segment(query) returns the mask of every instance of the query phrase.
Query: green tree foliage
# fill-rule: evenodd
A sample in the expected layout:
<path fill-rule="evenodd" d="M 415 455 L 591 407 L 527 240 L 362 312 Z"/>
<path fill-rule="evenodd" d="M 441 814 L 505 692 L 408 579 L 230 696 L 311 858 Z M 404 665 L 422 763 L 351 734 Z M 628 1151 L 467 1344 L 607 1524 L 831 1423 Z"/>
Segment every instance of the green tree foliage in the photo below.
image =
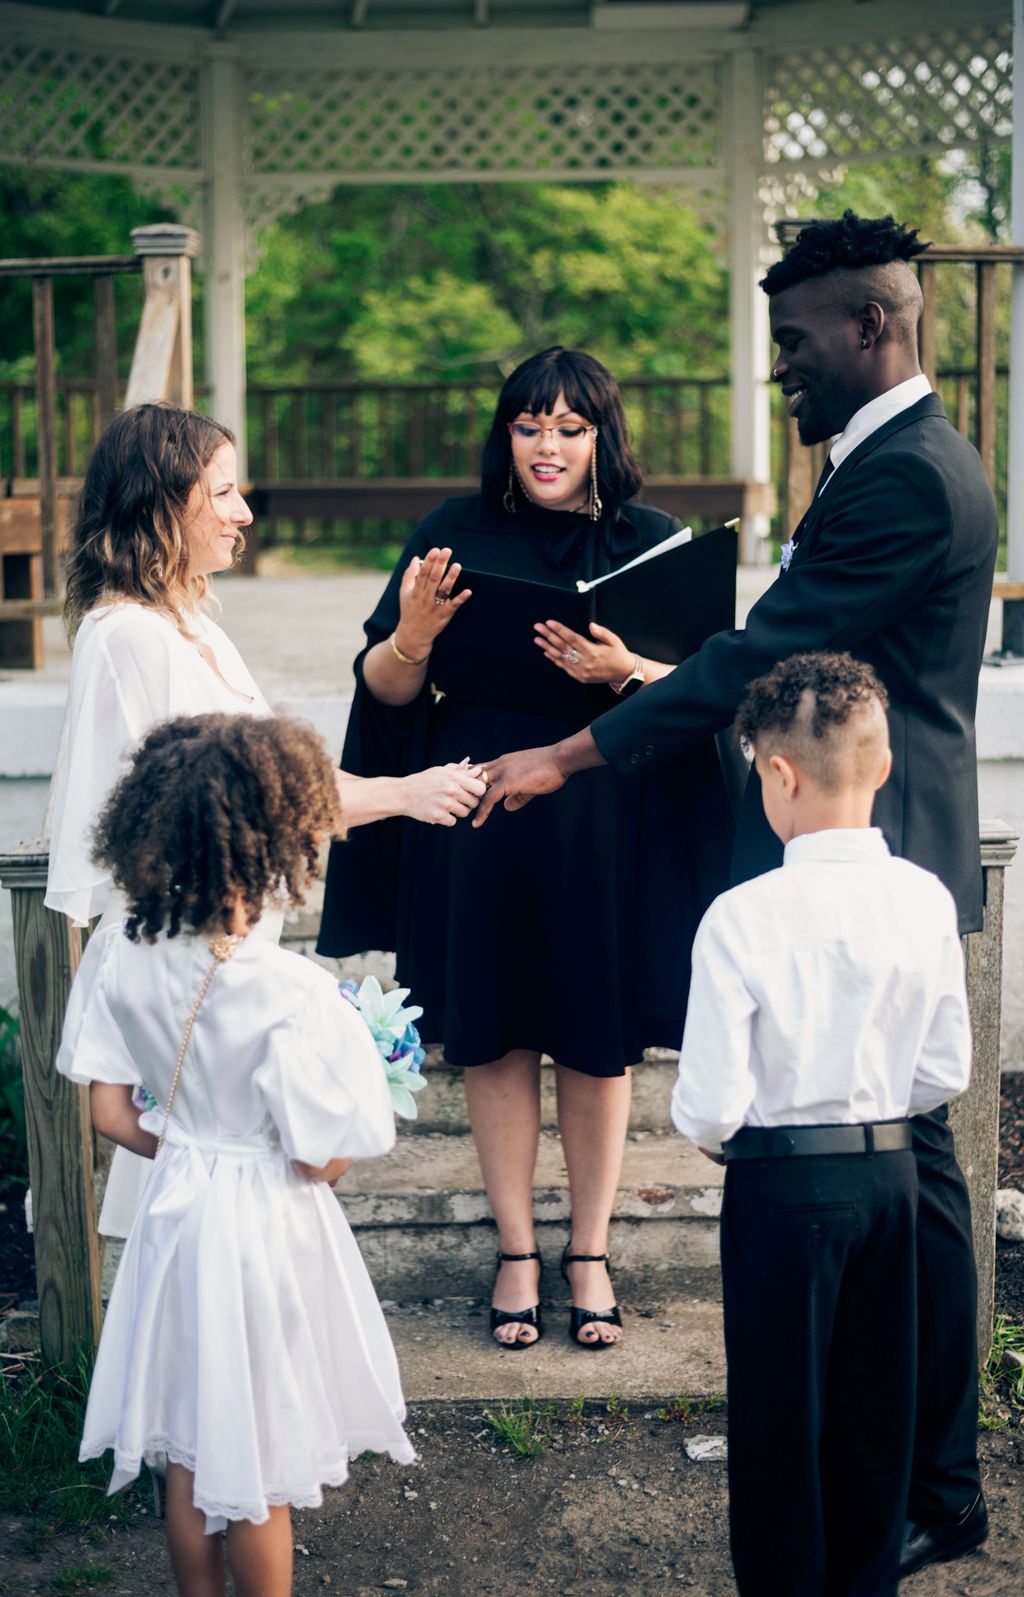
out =
<path fill-rule="evenodd" d="M 526 354 L 553 342 L 587 346 L 622 374 L 687 375 L 724 372 L 727 361 L 727 282 L 715 234 L 676 191 L 617 183 L 588 185 L 444 185 L 343 189 L 268 232 L 248 291 L 250 375 L 260 381 L 311 381 L 332 378 L 499 378 Z"/>
<path fill-rule="evenodd" d="M 175 219 L 175 210 L 138 194 L 127 180 L 115 177 L 0 167 L 0 213 L 4 218 L 2 255 L 9 258 L 131 254 L 130 229 L 151 222 Z M 55 332 L 60 375 L 72 378 L 92 378 L 94 368 L 93 300 L 90 280 L 70 277 L 54 283 Z M 7 381 L 33 381 L 31 286 L 27 278 L 0 283 L 0 376 Z M 118 345 L 122 374 L 126 376 L 139 319 L 142 298 L 141 279 L 127 276 L 116 283 Z"/>

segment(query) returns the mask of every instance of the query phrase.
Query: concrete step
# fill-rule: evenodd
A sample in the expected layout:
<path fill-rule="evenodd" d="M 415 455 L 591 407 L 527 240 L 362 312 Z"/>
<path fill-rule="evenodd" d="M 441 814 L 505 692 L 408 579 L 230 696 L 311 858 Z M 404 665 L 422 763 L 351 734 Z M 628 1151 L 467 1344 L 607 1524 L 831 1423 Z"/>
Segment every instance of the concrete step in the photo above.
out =
<path fill-rule="evenodd" d="M 519 1351 L 503 1350 L 490 1338 L 486 1305 L 457 1299 L 419 1305 L 383 1304 L 399 1361 L 407 1401 L 533 1399 L 642 1399 L 660 1403 L 681 1395 L 705 1399 L 725 1392 L 726 1374 L 720 1303 L 692 1296 L 638 1308 L 627 1301 L 622 1305 L 623 1339 L 617 1347 L 597 1354 L 574 1347 L 568 1338 L 568 1300 L 545 1310 L 545 1336 L 535 1345 Z"/>
<path fill-rule="evenodd" d="M 430 1085 L 417 1098 L 418 1120 L 411 1125 L 412 1134 L 431 1133 L 461 1134 L 469 1131 L 462 1070 L 445 1064 L 440 1048 L 431 1048 L 422 1067 Z M 642 1063 L 634 1068 L 629 1128 L 631 1132 L 666 1133 L 670 1131 L 669 1099 L 677 1071 L 678 1053 L 668 1050 L 648 1050 Z M 557 1128 L 557 1109 L 554 1067 L 550 1059 L 544 1059 L 541 1072 L 541 1124 L 546 1131 Z"/>
<path fill-rule="evenodd" d="M 495 1231 L 472 1140 L 467 1134 L 422 1132 L 401 1136 L 395 1152 L 384 1159 L 354 1166 L 339 1188 L 339 1198 L 352 1225 L 380 1297 L 403 1303 L 455 1297 L 488 1298 L 494 1275 Z M 692 1293 L 710 1298 L 718 1295 L 718 1218 L 723 1173 L 678 1136 L 641 1132 L 630 1133 L 612 1219 L 610 1246 L 617 1291 L 640 1304 Z M 570 1210 L 567 1177 L 558 1136 L 546 1131 L 541 1137 L 534 1191 L 538 1244 L 547 1264 L 541 1296 L 560 1302 L 565 1292 L 556 1267 L 569 1230 Z"/>

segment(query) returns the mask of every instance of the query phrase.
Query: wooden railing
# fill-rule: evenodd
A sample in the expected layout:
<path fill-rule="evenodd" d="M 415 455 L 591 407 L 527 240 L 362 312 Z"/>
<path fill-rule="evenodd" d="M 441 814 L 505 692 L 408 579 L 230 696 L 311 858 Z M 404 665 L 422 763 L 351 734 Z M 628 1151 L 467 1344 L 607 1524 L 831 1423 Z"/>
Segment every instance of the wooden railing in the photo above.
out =
<path fill-rule="evenodd" d="M 0 260 L 0 281 L 27 277 L 32 283 L 35 381 L 31 394 L 32 479 L 27 472 L 25 387 L 9 388 L 9 445 L 0 458 L 0 665 L 38 667 L 42 657 L 41 617 L 60 609 L 59 552 L 67 508 L 79 465 L 119 405 L 114 287 L 117 275 L 143 273 L 145 298 L 124 400 L 127 404 L 166 398 L 188 407 L 193 404 L 190 262 L 198 247 L 197 234 L 185 227 L 159 225 L 133 229 L 134 255 L 119 257 L 76 257 Z M 54 279 L 81 276 L 92 278 L 94 295 L 95 379 L 85 385 L 58 385 L 53 306 Z M 84 428 L 76 426 L 75 394 L 89 396 Z M 63 416 L 58 421 L 58 391 L 63 398 Z"/>
<path fill-rule="evenodd" d="M 477 478 L 481 443 L 489 428 L 497 381 L 470 383 L 324 383 L 311 385 L 251 384 L 248 391 L 249 475 L 257 491 L 292 486 L 291 498 L 276 490 L 265 499 L 269 512 L 257 532 L 262 542 L 347 545 L 367 551 L 405 539 L 410 495 L 436 478 L 438 497 L 455 484 L 464 489 Z M 917 261 L 924 301 L 921 337 L 922 365 L 942 396 L 954 424 L 978 446 L 992 482 L 1005 536 L 1008 382 L 997 331 L 997 274 L 1024 257 L 1024 250 L 1006 245 L 974 248 L 934 246 Z M 636 453 L 652 483 L 650 498 L 668 481 L 687 487 L 699 478 L 729 482 L 729 387 L 726 375 L 681 378 L 630 377 L 621 384 Z M 10 480 L 9 495 L 36 492 L 35 479 L 75 479 L 117 397 L 107 357 L 102 378 L 53 383 L 47 384 L 0 384 L 0 479 Z M 824 450 L 799 447 L 777 391 L 773 406 L 773 474 L 779 513 L 776 530 L 796 525 L 814 486 Z M 939 283 L 957 270 L 974 278 L 974 361 L 955 364 L 940 361 L 937 346 Z M 51 414 L 52 459 L 40 460 L 39 415 Z M 300 485 L 334 484 L 331 500 Z M 113 325 L 97 311 L 97 329 Z M 362 488 L 368 481 L 377 485 L 371 496 Z"/>

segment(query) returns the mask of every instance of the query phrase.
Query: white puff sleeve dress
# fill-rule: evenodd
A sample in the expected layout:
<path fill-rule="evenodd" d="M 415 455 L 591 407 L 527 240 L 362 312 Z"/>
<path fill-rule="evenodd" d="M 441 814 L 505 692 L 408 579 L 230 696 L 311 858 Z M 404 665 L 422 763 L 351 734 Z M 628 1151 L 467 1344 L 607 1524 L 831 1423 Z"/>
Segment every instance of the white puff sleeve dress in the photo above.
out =
<path fill-rule="evenodd" d="M 215 671 L 196 647 L 169 619 L 150 607 L 130 601 L 96 607 L 83 619 L 74 643 L 67 707 L 51 792 L 51 831 L 46 906 L 66 915 L 79 927 L 102 915 L 101 926 L 123 920 L 125 907 L 108 874 L 91 860 L 94 827 L 104 804 L 142 739 L 154 725 L 174 717 L 213 713 L 269 715 L 272 711 L 228 636 L 204 613 L 196 611 L 184 618 L 191 633 L 210 650 L 219 668 Z M 124 1237 L 130 1228 L 146 1173 L 145 1162 L 120 1147 L 114 1154 L 98 1223 L 102 1235 Z M 268 906 L 257 927 L 260 936 L 277 942 L 283 925 L 283 913 Z"/>
<path fill-rule="evenodd" d="M 296 1174 L 291 1159 L 320 1165 L 337 1156 L 360 1158 L 383 1154 L 394 1144 L 394 1119 L 384 1072 L 369 1031 L 324 969 L 250 934 L 216 973 L 196 1017 L 162 1150 L 157 1156 L 116 1277 L 90 1391 L 80 1455 L 84 1460 L 114 1449 L 112 1492 L 136 1476 L 142 1460 L 170 1459 L 195 1471 L 194 1499 L 212 1533 L 231 1519 L 266 1520 L 270 1505 L 318 1506 L 324 1486 L 344 1483 L 350 1458 L 367 1449 L 411 1463 L 397 1363 L 385 1322 L 355 1240 L 331 1190 Z M 187 936 L 134 945 L 113 925 L 91 938 L 72 990 L 57 1066 L 75 1081 L 145 1084 L 159 1100 L 142 1124 L 159 1134 L 185 1024 L 212 956 L 205 938 Z"/>

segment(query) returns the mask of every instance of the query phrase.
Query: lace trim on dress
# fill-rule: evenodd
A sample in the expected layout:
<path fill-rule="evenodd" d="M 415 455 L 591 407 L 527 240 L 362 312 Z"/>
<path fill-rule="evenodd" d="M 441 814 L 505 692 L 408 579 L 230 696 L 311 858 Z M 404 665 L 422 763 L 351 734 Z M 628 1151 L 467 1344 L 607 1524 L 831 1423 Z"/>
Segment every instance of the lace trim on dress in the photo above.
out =
<path fill-rule="evenodd" d="M 269 1507 L 290 1506 L 299 1509 L 320 1508 L 323 1502 L 322 1487 L 335 1488 L 347 1483 L 350 1462 L 364 1452 L 387 1453 L 394 1462 L 407 1465 L 417 1462 L 416 1448 L 406 1439 L 404 1445 L 392 1442 L 378 1433 L 356 1436 L 340 1460 L 316 1466 L 317 1481 L 295 1488 L 271 1487 L 266 1489 L 262 1501 L 247 1504 L 222 1502 L 197 1493 L 193 1495 L 194 1506 L 208 1516 L 262 1523 L 269 1519 Z M 196 1473 L 196 1454 L 178 1446 L 170 1437 L 150 1436 L 139 1455 L 130 1455 L 118 1450 L 113 1439 L 81 1451 L 79 1456 L 81 1463 L 99 1456 L 111 1449 L 115 1456 L 115 1470 L 131 1477 L 137 1476 L 143 1461 L 151 1468 L 161 1466 L 166 1460 Z"/>

